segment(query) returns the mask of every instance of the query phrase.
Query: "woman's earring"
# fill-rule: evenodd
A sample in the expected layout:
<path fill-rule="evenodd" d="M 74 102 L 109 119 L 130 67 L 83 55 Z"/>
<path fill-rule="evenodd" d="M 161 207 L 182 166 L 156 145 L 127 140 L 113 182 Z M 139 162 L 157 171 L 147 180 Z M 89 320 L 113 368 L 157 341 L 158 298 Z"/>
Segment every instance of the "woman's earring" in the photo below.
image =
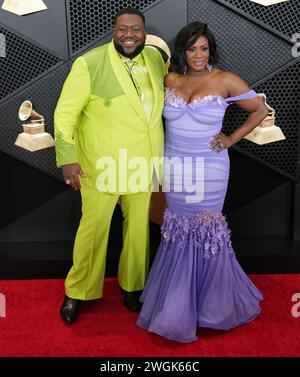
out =
<path fill-rule="evenodd" d="M 183 71 L 184 76 L 187 72 L 187 65 L 185 65 Z"/>
<path fill-rule="evenodd" d="M 205 67 L 208 72 L 211 72 L 213 67 L 211 64 L 207 64 Z"/>

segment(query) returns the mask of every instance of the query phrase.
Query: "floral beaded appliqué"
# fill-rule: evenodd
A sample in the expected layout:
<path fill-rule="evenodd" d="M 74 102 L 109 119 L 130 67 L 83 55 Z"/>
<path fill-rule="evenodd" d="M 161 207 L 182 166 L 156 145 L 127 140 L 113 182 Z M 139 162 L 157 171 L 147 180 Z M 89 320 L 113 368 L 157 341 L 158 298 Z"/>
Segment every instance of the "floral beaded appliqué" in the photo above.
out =
<path fill-rule="evenodd" d="M 175 93 L 175 89 L 173 88 L 167 88 L 169 87 L 165 88 L 165 103 L 167 103 L 173 106 L 174 107 L 186 107 L 187 103 L 182 97 L 176 95 Z"/>
<path fill-rule="evenodd" d="M 162 242 L 168 244 L 169 242 L 181 245 L 191 240 L 196 250 L 202 247 L 204 259 L 214 259 L 222 251 L 226 245 L 229 253 L 234 253 L 230 238 L 230 231 L 225 216 L 220 213 L 211 212 L 207 210 L 191 218 L 184 216 L 179 216 L 167 209 L 164 214 L 164 221 L 161 228 L 162 236 Z"/>
<path fill-rule="evenodd" d="M 166 87 L 165 90 L 165 103 L 177 108 L 180 107 L 185 107 L 189 106 L 191 109 L 195 109 L 203 105 L 215 105 L 221 107 L 227 106 L 228 105 L 224 98 L 222 96 L 218 95 L 208 95 L 194 99 L 189 103 L 182 98 L 182 97 L 175 94 L 175 89 L 173 88 Z"/>
<path fill-rule="evenodd" d="M 227 104 L 224 98 L 218 95 L 208 95 L 206 96 L 197 98 L 191 101 L 189 105 L 192 109 L 195 109 L 203 105 L 215 105 L 221 107 L 226 106 Z"/>

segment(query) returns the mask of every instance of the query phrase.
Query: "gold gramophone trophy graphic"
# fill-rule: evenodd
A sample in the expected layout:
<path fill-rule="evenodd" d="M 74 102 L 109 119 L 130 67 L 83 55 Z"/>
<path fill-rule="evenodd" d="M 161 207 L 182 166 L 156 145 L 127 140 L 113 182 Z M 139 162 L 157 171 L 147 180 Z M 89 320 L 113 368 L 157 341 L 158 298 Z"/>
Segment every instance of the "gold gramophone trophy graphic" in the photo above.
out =
<path fill-rule="evenodd" d="M 266 95 L 263 93 L 259 93 L 258 96 L 264 101 L 265 105 L 268 110 L 268 114 L 264 120 L 248 134 L 243 138 L 257 144 L 261 145 L 286 139 L 282 131 L 279 127 L 275 125 L 275 109 L 268 105 L 266 99 Z"/>
<path fill-rule="evenodd" d="M 145 42 L 145 46 L 154 48 L 158 50 L 160 52 L 167 67 L 167 68 L 170 66 L 171 52 L 166 42 L 161 38 L 155 35 L 147 34 L 147 36 Z"/>
<path fill-rule="evenodd" d="M 48 9 L 43 0 L 4 0 L 4 1 L 2 5 L 2 9 L 13 13 L 21 16 L 41 11 Z"/>
<path fill-rule="evenodd" d="M 251 0 L 252 2 L 260 4 L 264 6 L 269 6 L 284 2 L 289 1 L 287 0 Z"/>
<path fill-rule="evenodd" d="M 17 139 L 15 145 L 32 152 L 48 148 L 56 146 L 54 140 L 49 133 L 45 132 L 45 128 L 44 117 L 35 111 L 32 104 L 28 99 L 21 104 L 19 111 L 19 119 L 25 123 L 22 124 L 23 128 L 23 133 L 19 134 Z"/>

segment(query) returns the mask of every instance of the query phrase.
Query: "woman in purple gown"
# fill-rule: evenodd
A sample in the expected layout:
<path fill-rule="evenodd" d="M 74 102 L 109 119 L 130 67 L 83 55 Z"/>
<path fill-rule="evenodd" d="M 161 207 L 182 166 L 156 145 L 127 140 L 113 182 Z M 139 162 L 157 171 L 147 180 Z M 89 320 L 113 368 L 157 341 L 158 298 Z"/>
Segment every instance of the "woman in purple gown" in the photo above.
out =
<path fill-rule="evenodd" d="M 153 264 L 141 299 L 143 306 L 137 324 L 147 330 L 172 340 L 185 343 L 197 340 L 196 331 L 198 327 L 227 330 L 248 322 L 257 316 L 260 311 L 259 303 L 263 296 L 246 275 L 238 263 L 231 245 L 230 232 L 222 210 L 228 182 L 229 170 L 228 148 L 235 144 L 259 124 L 267 116 L 267 111 L 263 103 L 254 91 L 238 76 L 214 67 L 217 57 L 215 40 L 205 24 L 198 22 L 193 22 L 182 29 L 176 37 L 173 62 L 177 72 L 167 74 L 165 81 L 166 88 L 164 113 L 165 127 L 164 189 L 168 205 L 162 227 L 162 240 Z M 223 118 L 228 105 L 234 102 L 249 113 L 247 120 L 228 137 L 221 132 Z"/>

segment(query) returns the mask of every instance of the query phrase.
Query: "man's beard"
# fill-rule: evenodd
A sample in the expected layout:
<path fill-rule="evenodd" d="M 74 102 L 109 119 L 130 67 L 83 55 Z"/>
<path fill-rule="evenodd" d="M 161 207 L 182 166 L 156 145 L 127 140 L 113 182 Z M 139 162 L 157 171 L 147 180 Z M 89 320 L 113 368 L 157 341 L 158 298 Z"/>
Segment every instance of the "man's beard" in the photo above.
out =
<path fill-rule="evenodd" d="M 145 45 L 145 41 L 139 45 L 138 45 L 134 51 L 129 54 L 125 52 L 122 46 L 115 41 L 115 38 L 114 40 L 114 44 L 115 48 L 118 52 L 119 53 L 124 56 L 130 59 L 132 59 L 136 56 L 143 50 Z"/>

